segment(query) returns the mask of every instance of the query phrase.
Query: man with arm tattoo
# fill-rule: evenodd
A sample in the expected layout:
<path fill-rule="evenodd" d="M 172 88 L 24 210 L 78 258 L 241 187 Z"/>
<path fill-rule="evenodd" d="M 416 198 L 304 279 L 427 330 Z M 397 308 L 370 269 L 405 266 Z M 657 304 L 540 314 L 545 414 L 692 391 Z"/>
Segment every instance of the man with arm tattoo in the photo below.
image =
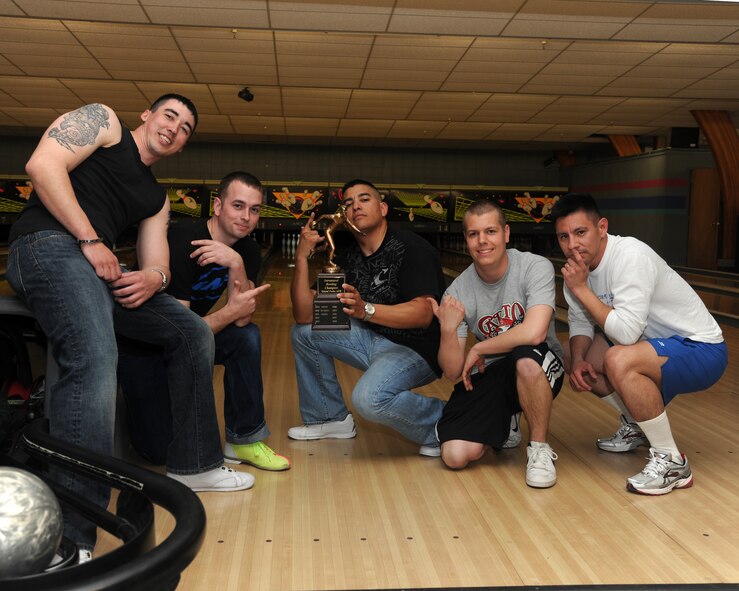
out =
<path fill-rule="evenodd" d="M 190 99 L 172 93 L 159 98 L 140 116 L 142 124 L 130 132 L 109 107 L 101 104 L 87 105 L 59 117 L 46 131 L 25 167 L 35 189 L 11 231 L 6 275 L 12 287 L 34 313 L 49 342 L 60 371 L 59 381 L 47 392 L 51 435 L 105 455 L 112 455 L 115 410 L 117 349 L 115 332 L 162 348 L 170 369 L 168 373 L 174 431 L 167 453 L 167 474 L 196 490 L 242 490 L 253 485 L 253 477 L 224 467 L 211 380 L 214 351 L 213 333 L 201 318 L 164 293 L 170 278 L 167 233 L 170 203 L 149 168 L 154 162 L 182 151 L 197 125 L 197 112 Z M 53 478 L 75 494 L 106 508 L 110 497 L 109 487 L 58 469 Z M 97 538 L 94 525 L 70 511 L 65 516 L 65 536 L 78 544 L 81 558 L 88 558 Z M 112 249 L 121 232 L 138 223 L 137 249 L 138 270 L 124 273 Z"/>

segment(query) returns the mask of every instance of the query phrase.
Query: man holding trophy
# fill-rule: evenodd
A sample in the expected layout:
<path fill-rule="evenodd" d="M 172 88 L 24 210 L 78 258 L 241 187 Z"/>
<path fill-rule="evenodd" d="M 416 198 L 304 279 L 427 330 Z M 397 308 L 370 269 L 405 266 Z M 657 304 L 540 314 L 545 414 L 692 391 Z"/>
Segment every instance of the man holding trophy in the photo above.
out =
<path fill-rule="evenodd" d="M 388 206 L 372 182 L 357 179 L 349 182 L 341 189 L 342 209 L 355 242 L 333 262 L 333 247 L 328 265 L 312 288 L 308 259 L 326 238 L 319 235 L 312 215 L 301 233 L 295 256 L 295 271 L 291 286 L 293 313 L 296 323 L 292 331 L 301 415 L 305 424 L 288 429 L 288 437 L 298 440 L 356 437 L 354 420 L 345 403 L 335 370 L 334 358 L 365 371 L 352 390 L 352 405 L 363 418 L 391 427 L 407 438 L 421 445 L 421 455 L 439 456 L 435 427 L 445 403 L 441 400 L 415 393 L 410 390 L 427 384 L 442 375 L 436 359 L 439 342 L 439 328 L 427 298 L 439 300 L 446 287 L 438 254 L 431 245 L 414 233 L 389 227 L 386 218 Z M 348 329 L 340 314 L 327 312 L 324 305 L 331 300 L 349 320 Z M 337 285 L 342 289 L 337 293 L 324 293 Z M 329 227 L 329 236 L 337 223 Z"/>

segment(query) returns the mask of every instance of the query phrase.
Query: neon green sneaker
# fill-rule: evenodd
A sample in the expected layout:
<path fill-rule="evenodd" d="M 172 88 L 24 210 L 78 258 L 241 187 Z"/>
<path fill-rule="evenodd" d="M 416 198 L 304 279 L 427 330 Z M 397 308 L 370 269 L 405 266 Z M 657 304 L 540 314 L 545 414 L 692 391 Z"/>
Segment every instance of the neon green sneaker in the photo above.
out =
<path fill-rule="evenodd" d="M 281 455 L 277 454 L 268 446 L 261 441 L 253 443 L 241 445 L 226 443 L 224 450 L 224 460 L 229 463 L 246 463 L 260 469 L 272 471 L 281 471 L 289 469 L 291 464 L 289 459 Z"/>

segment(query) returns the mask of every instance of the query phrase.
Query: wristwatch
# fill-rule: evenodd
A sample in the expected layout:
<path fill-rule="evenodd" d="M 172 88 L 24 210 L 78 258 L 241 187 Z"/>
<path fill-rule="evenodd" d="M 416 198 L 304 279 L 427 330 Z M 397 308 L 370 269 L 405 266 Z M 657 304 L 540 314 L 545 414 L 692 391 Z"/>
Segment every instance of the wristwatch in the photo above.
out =
<path fill-rule="evenodd" d="M 161 275 L 162 280 L 162 284 L 160 288 L 158 289 L 156 293 L 160 293 L 165 291 L 166 290 L 168 286 L 168 282 L 167 275 L 162 270 L 158 269 L 150 269 L 151 271 L 160 273 Z"/>
<path fill-rule="evenodd" d="M 365 314 L 364 318 L 362 319 L 365 321 L 369 321 L 374 315 L 376 311 L 375 306 L 371 303 L 366 303 L 364 308 Z"/>

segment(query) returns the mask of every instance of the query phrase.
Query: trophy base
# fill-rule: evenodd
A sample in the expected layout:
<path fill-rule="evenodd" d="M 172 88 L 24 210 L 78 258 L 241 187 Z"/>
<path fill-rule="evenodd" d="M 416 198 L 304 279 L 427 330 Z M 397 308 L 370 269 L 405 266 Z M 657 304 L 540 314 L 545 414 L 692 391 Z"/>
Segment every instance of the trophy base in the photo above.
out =
<path fill-rule="evenodd" d="M 313 317 L 312 330 L 351 330 L 350 318 L 343 310 L 343 305 L 337 298 L 337 294 L 344 292 L 342 286 L 345 282 L 345 276 L 338 267 L 328 270 L 324 267 L 324 272 L 318 274 L 316 286 L 317 294 L 313 304 Z"/>

